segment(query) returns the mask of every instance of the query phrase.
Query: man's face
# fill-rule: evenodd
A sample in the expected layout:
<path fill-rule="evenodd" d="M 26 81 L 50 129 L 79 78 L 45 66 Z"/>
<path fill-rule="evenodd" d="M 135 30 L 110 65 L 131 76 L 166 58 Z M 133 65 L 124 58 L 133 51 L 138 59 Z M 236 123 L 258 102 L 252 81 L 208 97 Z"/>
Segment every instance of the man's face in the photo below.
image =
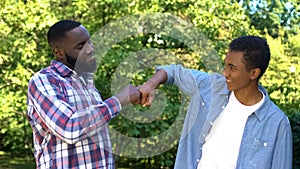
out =
<path fill-rule="evenodd" d="M 73 29 L 66 33 L 66 37 L 64 38 L 60 44 L 60 47 L 64 50 L 65 60 L 64 58 L 64 63 L 74 69 L 75 71 L 80 72 L 92 72 L 96 70 L 96 60 L 94 54 L 94 47 L 91 41 L 90 40 L 90 36 L 88 32 L 83 26 L 79 26 L 79 27 Z"/>
<path fill-rule="evenodd" d="M 246 68 L 245 61 L 243 58 L 244 52 L 234 51 L 229 51 L 226 56 L 225 61 L 224 59 L 225 65 L 225 67 L 223 71 L 223 75 L 225 76 L 228 89 L 228 90 L 233 91 L 241 91 L 246 90 L 250 88 L 250 84 L 254 82 L 251 78 L 251 71 L 247 70 Z"/>

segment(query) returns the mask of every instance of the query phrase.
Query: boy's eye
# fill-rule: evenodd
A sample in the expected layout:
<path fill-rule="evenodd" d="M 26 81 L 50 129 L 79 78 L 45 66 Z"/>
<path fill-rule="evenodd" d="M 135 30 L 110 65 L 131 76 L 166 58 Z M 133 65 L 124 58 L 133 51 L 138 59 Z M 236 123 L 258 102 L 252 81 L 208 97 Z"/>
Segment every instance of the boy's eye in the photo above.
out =
<path fill-rule="evenodd" d="M 236 68 L 234 66 L 230 65 L 229 68 L 230 70 L 234 70 Z"/>

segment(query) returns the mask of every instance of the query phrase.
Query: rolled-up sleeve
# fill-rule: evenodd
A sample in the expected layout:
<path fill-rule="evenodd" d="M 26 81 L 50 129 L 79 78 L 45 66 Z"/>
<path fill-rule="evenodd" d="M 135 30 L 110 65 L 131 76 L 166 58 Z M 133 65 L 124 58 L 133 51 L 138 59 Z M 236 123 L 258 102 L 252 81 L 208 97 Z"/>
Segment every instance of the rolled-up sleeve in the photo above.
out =
<path fill-rule="evenodd" d="M 208 78 L 208 74 L 206 72 L 202 72 L 197 70 L 185 68 L 181 65 L 177 65 L 174 64 L 170 65 L 159 66 L 155 69 L 157 70 L 161 69 L 165 70 L 168 76 L 166 83 L 167 84 L 173 84 L 177 86 L 182 92 L 190 96 L 194 94 L 195 92 L 199 90 L 197 86 L 199 85 L 197 84 L 203 80 L 203 79 Z"/>

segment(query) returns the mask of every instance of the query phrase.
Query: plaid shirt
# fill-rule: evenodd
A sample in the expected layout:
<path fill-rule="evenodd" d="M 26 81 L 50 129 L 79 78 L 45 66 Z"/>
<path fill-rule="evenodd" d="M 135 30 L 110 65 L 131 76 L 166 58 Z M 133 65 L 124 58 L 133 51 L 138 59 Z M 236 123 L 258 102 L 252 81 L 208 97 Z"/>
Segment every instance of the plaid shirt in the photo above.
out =
<path fill-rule="evenodd" d="M 75 72 L 60 62 L 53 60 L 50 66 L 40 71 L 34 75 L 29 82 L 27 105 L 27 116 L 33 130 L 34 146 L 34 152 L 37 168 L 80 168 L 90 169 L 98 168 L 109 169 L 114 168 L 114 164 L 107 124 L 121 110 L 121 106 L 118 100 L 114 97 L 102 101 L 101 96 L 93 84 L 93 78 L 92 73 L 85 73 L 80 76 Z"/>

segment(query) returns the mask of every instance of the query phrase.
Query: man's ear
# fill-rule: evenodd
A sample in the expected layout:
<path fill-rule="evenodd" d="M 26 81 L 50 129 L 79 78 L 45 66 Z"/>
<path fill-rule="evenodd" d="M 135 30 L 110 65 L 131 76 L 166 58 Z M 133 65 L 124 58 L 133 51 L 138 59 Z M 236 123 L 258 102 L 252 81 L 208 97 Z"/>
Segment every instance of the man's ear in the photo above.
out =
<path fill-rule="evenodd" d="M 60 60 L 64 59 L 64 51 L 60 49 L 57 47 L 53 47 L 52 50 L 55 56 L 58 60 Z"/>
<path fill-rule="evenodd" d="M 250 78 L 253 80 L 257 79 L 261 72 L 260 68 L 254 68 L 250 70 Z"/>

